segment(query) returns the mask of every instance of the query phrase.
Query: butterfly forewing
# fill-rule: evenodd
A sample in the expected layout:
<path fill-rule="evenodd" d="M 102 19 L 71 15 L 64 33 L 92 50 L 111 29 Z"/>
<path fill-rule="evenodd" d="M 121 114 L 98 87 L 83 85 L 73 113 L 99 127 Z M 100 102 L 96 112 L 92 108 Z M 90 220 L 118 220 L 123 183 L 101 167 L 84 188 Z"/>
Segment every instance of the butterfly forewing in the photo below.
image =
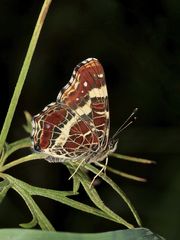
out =
<path fill-rule="evenodd" d="M 109 138 L 109 114 L 108 97 L 104 71 L 102 66 L 97 59 L 91 58 L 93 59 L 88 59 L 84 61 L 75 68 L 73 72 L 72 76 L 69 82 L 59 94 L 57 98 L 58 102 L 63 102 L 76 111 L 82 118 L 85 121 L 90 125 L 90 130 L 96 133 L 100 142 L 101 148 L 104 143 L 108 142 L 104 140 Z"/>
<path fill-rule="evenodd" d="M 74 70 L 71 78 L 69 82 L 59 93 L 56 102 L 49 105 L 39 114 L 34 117 L 33 126 L 34 124 L 34 133 L 33 135 L 35 148 L 59 159 L 59 161 L 73 160 L 84 159 L 89 162 L 92 155 L 100 151 L 104 151 L 107 147 L 109 136 L 109 114 L 108 97 L 103 68 L 97 59 L 93 58 L 89 58 L 78 65 Z"/>

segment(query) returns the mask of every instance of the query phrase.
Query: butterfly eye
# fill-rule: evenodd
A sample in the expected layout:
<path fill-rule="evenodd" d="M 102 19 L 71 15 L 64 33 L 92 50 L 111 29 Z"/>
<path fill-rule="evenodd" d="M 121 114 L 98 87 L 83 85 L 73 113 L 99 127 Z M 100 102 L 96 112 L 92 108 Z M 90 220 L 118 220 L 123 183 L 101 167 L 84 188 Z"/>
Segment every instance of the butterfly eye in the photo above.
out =
<path fill-rule="evenodd" d="M 39 143 L 35 143 L 37 144 L 34 144 L 34 148 L 36 151 L 40 151 L 41 149 Z"/>

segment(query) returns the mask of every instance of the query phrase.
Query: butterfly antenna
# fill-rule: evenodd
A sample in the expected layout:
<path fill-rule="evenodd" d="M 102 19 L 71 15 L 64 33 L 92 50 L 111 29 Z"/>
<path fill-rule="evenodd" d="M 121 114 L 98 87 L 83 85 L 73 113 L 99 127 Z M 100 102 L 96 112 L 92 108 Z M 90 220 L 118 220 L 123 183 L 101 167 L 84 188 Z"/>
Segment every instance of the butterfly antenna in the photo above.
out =
<path fill-rule="evenodd" d="M 129 126 L 136 120 L 136 116 L 135 115 L 138 110 L 138 108 L 135 108 L 133 111 L 125 121 L 116 132 L 113 136 L 112 138 L 115 139 L 120 132 L 121 132 Z"/>

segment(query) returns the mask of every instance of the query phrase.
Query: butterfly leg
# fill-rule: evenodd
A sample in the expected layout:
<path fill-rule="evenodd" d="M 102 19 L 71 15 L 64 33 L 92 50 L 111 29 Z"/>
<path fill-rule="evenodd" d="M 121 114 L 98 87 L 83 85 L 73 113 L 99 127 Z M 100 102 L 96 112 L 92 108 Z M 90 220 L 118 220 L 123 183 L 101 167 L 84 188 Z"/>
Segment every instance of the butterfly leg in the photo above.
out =
<path fill-rule="evenodd" d="M 62 159 L 55 157 L 49 156 L 45 159 L 50 163 L 54 163 L 63 162 L 63 159 Z"/>
<path fill-rule="evenodd" d="M 101 165 L 102 167 L 99 172 L 96 174 L 91 182 L 90 186 L 89 187 L 91 188 L 96 178 L 97 178 L 103 171 L 105 175 L 106 173 L 106 167 L 108 163 L 108 157 L 106 157 L 106 160 L 104 165 L 102 166 L 102 163 Z"/>
<path fill-rule="evenodd" d="M 75 170 L 68 179 L 69 180 L 73 177 L 82 165 L 85 161 L 85 159 L 83 159 L 79 164 Z"/>

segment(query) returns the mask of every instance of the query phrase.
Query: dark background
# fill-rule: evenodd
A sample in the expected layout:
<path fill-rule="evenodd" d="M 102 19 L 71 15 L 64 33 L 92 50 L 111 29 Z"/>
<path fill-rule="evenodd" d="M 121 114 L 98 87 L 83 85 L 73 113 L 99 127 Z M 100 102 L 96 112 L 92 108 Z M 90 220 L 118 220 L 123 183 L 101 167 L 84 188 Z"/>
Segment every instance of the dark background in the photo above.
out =
<path fill-rule="evenodd" d="M 105 70 L 109 95 L 111 118 L 111 129 L 112 133 L 119 127 L 135 107 L 139 107 L 138 118 L 136 122 L 119 136 L 118 152 L 124 154 L 155 160 L 158 164 L 150 166 L 124 162 L 114 158 L 109 158 L 109 165 L 123 171 L 147 178 L 148 183 L 140 183 L 120 178 L 110 174 L 115 181 L 122 187 L 137 209 L 145 226 L 169 239 L 178 239 L 180 222 L 180 165 L 179 161 L 180 143 L 180 65 L 179 56 L 180 44 L 180 5 L 179 1 L 157 0 L 133 0 L 99 0 L 95 1 L 79 0 L 54 1 L 51 6 L 41 34 L 13 121 L 8 140 L 10 142 L 27 136 L 21 125 L 25 123 L 23 111 L 27 110 L 33 115 L 38 113 L 46 105 L 55 100 L 59 90 L 67 83 L 76 64 L 88 57 L 97 57 L 103 65 Z M 1 77 L 0 98 L 1 126 L 5 116 L 10 99 L 12 95 L 35 24 L 43 1 L 8 1 L 2 0 L 0 4 L 0 57 Z M 99 218 L 41 198 L 35 198 L 56 228 L 61 231 L 88 232 L 98 232 L 119 229 L 121 226 L 104 219 Z M 69 173 L 62 164 L 49 164 L 41 159 L 18 166 L 10 171 L 12 175 L 37 186 L 63 190 L 71 189 L 71 182 L 67 180 Z M 24 203 L 14 192 L 10 191 L 0 207 L 0 227 L 18 227 L 18 223 L 27 222 L 31 217 Z M 129 221 L 132 221 L 132 217 L 128 210 L 105 184 L 101 183 L 97 188 L 106 204 Z M 75 199 L 88 202 L 82 188 L 81 196 Z M 12 160 L 19 156 L 15 155 Z"/>

